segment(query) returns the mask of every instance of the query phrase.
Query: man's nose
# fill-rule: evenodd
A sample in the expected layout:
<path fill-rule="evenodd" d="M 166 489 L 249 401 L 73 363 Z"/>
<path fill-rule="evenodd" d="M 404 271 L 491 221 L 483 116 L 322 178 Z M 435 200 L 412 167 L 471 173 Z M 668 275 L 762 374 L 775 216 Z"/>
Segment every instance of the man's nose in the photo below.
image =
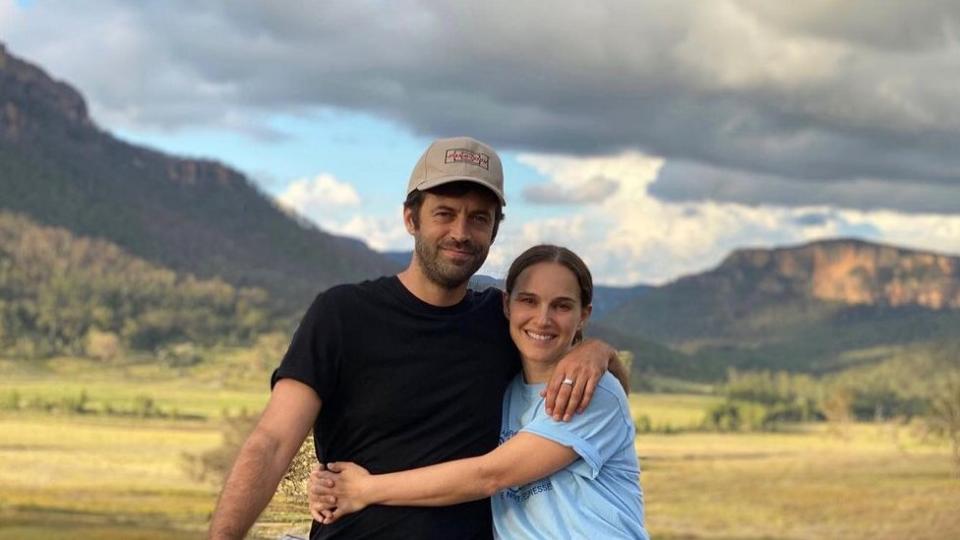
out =
<path fill-rule="evenodd" d="M 450 233 L 451 238 L 459 242 L 465 241 L 469 239 L 467 224 L 467 220 L 465 216 L 460 216 L 451 224 Z"/>

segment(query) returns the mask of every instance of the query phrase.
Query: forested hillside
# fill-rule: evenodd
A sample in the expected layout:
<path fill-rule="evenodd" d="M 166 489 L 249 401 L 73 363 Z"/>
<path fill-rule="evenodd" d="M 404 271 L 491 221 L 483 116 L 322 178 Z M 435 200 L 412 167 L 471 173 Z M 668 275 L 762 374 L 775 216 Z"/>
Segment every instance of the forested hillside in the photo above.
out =
<path fill-rule="evenodd" d="M 104 241 L 77 237 L 64 229 L 41 226 L 22 216 L 0 211 L 0 356 L 37 357 L 62 354 L 109 358 L 127 351 L 156 351 L 163 347 L 185 342 L 200 344 L 234 344 L 246 342 L 257 333 L 285 323 L 282 319 L 269 316 L 266 291 L 253 288 L 237 288 L 219 279 L 199 279 L 189 274 L 177 273 L 132 256 L 114 244 Z"/>

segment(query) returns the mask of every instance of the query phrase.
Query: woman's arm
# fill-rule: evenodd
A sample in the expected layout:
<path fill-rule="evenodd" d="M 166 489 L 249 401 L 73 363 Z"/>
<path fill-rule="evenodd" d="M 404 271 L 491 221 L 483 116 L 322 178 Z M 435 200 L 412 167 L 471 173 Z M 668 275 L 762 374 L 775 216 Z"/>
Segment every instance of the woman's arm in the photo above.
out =
<path fill-rule="evenodd" d="M 330 517 L 325 518 L 324 523 L 331 523 L 343 515 L 358 511 L 372 504 L 400 506 L 444 506 L 489 497 L 504 488 L 526 484 L 554 473 L 576 460 L 578 456 L 573 449 L 537 435 L 521 432 L 493 451 L 483 455 L 395 473 L 371 475 L 360 466 L 350 463 L 331 463 L 327 465 L 328 471 L 315 472 L 311 481 L 311 508 L 316 501 L 326 501 L 326 507 L 337 506 Z"/>

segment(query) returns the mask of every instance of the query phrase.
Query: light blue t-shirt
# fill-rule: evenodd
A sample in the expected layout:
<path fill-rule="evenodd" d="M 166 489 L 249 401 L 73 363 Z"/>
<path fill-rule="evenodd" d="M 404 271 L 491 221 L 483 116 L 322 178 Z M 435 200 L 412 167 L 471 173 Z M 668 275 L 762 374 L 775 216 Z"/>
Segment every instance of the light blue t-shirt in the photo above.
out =
<path fill-rule="evenodd" d="M 500 444 L 519 432 L 528 432 L 572 448 L 580 457 L 573 463 L 549 476 L 529 484 L 500 491 L 491 498 L 495 536 L 504 539 L 649 539 L 644 526 L 644 509 L 642 491 L 639 485 L 639 466 L 634 447 L 635 431 L 624 391 L 616 379 L 609 372 L 603 376 L 587 409 L 569 422 L 555 421 L 544 412 L 544 399 L 539 394 L 545 384 L 527 385 L 520 374 L 512 381 L 504 396 Z"/>

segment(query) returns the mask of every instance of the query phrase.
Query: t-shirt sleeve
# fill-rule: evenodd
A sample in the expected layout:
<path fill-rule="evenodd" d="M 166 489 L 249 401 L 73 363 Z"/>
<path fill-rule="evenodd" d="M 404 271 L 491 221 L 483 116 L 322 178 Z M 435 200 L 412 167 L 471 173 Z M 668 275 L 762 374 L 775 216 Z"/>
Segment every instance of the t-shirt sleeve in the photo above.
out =
<path fill-rule="evenodd" d="M 339 340 L 341 335 L 340 328 L 341 321 L 338 312 L 333 307 L 334 303 L 329 291 L 317 296 L 303 317 L 279 366 L 273 373 L 271 379 L 271 389 L 280 379 L 287 378 L 293 379 L 312 387 L 322 401 L 327 401 L 333 394 L 338 375 L 340 363 L 340 351 Z"/>
<path fill-rule="evenodd" d="M 576 462 L 569 468 L 573 472 L 591 478 L 596 478 L 604 464 L 625 444 L 625 440 L 632 438 L 632 425 L 628 423 L 629 414 L 625 411 L 619 384 L 614 380 L 613 386 L 603 383 L 597 387 L 591 402 L 583 413 L 575 414 L 569 423 L 554 420 L 541 411 L 534 420 L 522 428 L 520 432 L 526 432 L 540 436 L 571 448 L 582 458 L 583 464 Z M 615 394 L 619 390 L 621 397 Z"/>

